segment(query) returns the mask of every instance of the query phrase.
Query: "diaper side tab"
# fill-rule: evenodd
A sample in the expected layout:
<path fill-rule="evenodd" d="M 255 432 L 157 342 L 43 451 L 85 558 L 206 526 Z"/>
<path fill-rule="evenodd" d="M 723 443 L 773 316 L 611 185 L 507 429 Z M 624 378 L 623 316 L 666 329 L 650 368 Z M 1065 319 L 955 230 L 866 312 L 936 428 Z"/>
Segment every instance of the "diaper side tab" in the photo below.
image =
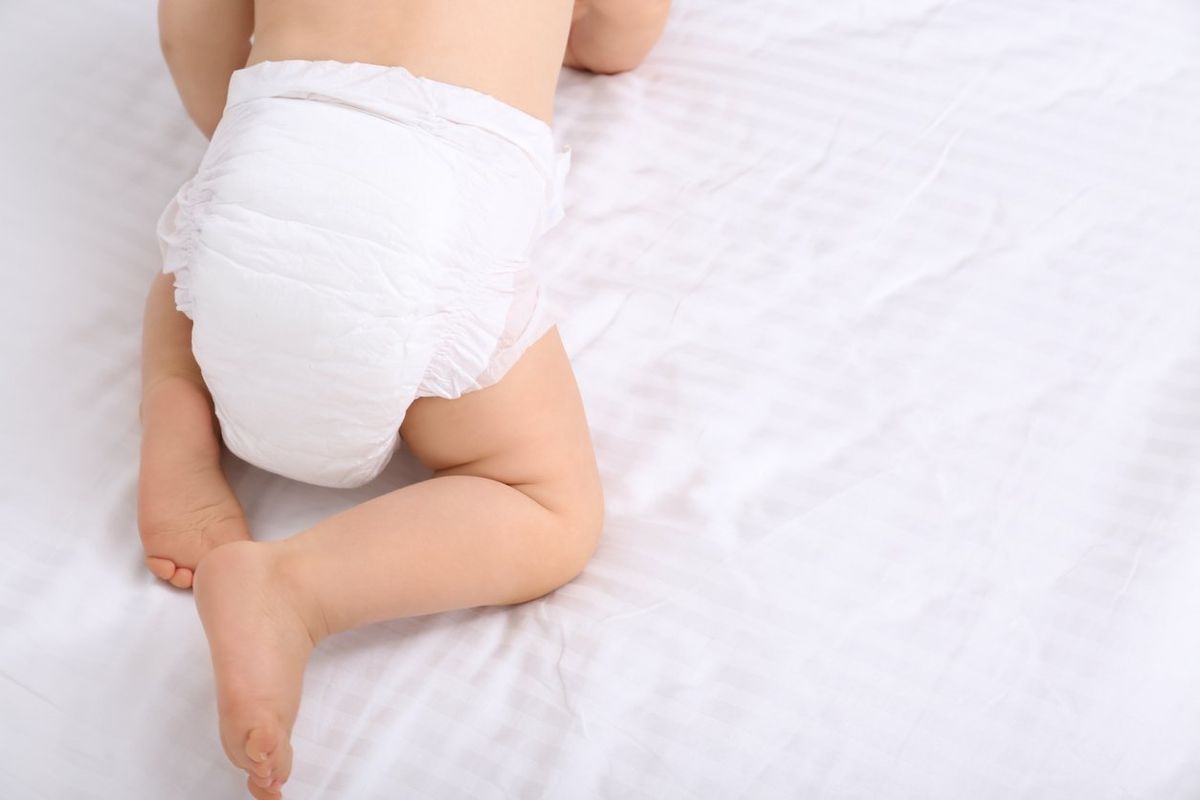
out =
<path fill-rule="evenodd" d="M 565 215 L 565 200 L 566 182 L 571 162 L 571 149 L 565 146 L 554 156 L 553 170 L 548 187 L 547 200 L 544 206 L 539 225 L 535 238 L 540 237 L 558 224 Z"/>

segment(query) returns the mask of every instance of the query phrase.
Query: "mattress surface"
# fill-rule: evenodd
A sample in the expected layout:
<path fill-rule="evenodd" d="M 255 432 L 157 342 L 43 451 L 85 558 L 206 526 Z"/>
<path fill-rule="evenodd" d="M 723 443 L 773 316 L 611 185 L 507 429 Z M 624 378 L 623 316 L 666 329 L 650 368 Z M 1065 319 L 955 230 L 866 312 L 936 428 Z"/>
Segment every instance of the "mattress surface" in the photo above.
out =
<path fill-rule="evenodd" d="M 566 219 L 538 247 L 538 270 L 568 319 L 561 329 L 585 398 L 607 494 L 606 536 L 584 575 L 550 596 L 515 608 L 471 610 L 377 624 L 323 642 L 307 671 L 288 798 L 1089 798 L 1193 798 L 1200 795 L 1200 158 L 1200 7 L 1183 0 L 1071 3 L 988 0 L 821 3 L 792 0 L 677 0 L 663 42 L 639 70 L 616 78 L 563 74 L 554 130 L 573 150 Z M 0 425 L 0 796 L 8 798 L 238 798 L 243 781 L 221 753 L 207 648 L 189 594 L 164 587 L 142 568 L 135 521 L 140 310 L 158 260 L 153 221 L 205 148 L 181 108 L 157 49 L 153 4 L 131 0 L 0 4 L 0 359 L 5 373 Z M 256 536 L 279 539 L 346 507 L 424 476 L 403 452 L 376 482 L 351 492 L 309 487 L 227 460 Z"/>

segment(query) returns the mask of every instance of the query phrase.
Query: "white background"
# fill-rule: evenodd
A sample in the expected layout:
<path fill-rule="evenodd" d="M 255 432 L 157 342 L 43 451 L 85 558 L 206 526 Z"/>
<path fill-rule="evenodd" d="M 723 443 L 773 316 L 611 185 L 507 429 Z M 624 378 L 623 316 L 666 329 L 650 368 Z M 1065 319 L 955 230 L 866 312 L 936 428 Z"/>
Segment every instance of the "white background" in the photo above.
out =
<path fill-rule="evenodd" d="M 575 150 L 567 216 L 538 253 L 551 294 L 572 315 L 563 330 L 588 406 L 608 496 L 607 535 L 586 574 L 551 597 L 513 609 L 476 610 L 382 624 L 322 643 L 308 671 L 289 798 L 1087 798 L 1200 797 L 1200 162 L 1200 9 L 1183 0 L 1141 2 L 678 0 L 663 42 L 639 71 L 615 78 L 564 75 L 555 133 Z M 204 150 L 181 109 L 157 50 L 153 4 L 142 0 L 9 1 L 0 6 L 0 676 L 0 795 L 6 798 L 237 798 L 243 785 L 220 751 L 207 650 L 189 595 L 156 583 L 141 567 L 134 513 L 141 302 L 157 265 L 154 219 Z M 348 493 L 299 485 L 230 460 L 230 474 L 258 536 L 283 537 L 334 511 L 422 476 L 404 455 L 374 485 Z"/>

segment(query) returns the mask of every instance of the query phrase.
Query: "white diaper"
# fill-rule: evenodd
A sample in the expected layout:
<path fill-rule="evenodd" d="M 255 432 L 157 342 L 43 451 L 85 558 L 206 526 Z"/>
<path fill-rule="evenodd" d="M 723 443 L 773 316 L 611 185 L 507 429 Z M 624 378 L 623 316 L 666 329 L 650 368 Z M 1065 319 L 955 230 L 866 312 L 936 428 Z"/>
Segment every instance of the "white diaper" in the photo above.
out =
<path fill-rule="evenodd" d="M 176 305 L 193 320 L 192 348 L 214 400 L 224 439 L 234 454 L 265 469 L 305 482 L 336 487 L 358 486 L 374 478 L 391 459 L 407 408 L 417 396 L 455 397 L 496 383 L 527 349 L 557 322 L 529 268 L 533 243 L 559 220 L 570 150 L 556 148 L 547 124 L 483 93 L 414 76 L 403 68 L 333 62 L 262 62 L 233 73 L 225 113 L 195 176 L 182 187 L 158 223 L 165 271 L 175 273 Z"/>

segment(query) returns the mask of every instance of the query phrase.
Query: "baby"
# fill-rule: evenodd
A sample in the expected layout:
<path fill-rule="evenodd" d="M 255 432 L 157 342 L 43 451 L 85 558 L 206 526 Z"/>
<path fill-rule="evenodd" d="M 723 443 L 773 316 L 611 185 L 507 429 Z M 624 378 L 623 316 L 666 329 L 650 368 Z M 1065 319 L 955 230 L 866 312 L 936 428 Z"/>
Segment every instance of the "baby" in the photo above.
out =
<path fill-rule="evenodd" d="M 215 670 L 222 746 L 256 798 L 278 797 L 293 765 L 289 741 L 310 650 L 331 634 L 380 620 L 534 599 L 572 580 L 591 557 L 602 528 L 603 498 L 587 424 L 570 364 L 529 263 L 530 248 L 558 219 L 570 151 L 555 149 L 549 127 L 560 66 L 611 74 L 636 67 L 660 35 L 670 0 L 161 0 L 162 48 L 186 109 L 211 142 L 199 169 L 170 204 L 158 225 L 165 267 L 152 286 L 145 309 L 138 521 L 148 570 L 179 588 L 193 587 Z M 402 439 L 433 476 L 338 514 L 286 540 L 252 543 L 242 509 L 219 468 L 221 439 L 238 455 L 273 472 L 324 486 L 356 486 L 375 478 Z"/>

